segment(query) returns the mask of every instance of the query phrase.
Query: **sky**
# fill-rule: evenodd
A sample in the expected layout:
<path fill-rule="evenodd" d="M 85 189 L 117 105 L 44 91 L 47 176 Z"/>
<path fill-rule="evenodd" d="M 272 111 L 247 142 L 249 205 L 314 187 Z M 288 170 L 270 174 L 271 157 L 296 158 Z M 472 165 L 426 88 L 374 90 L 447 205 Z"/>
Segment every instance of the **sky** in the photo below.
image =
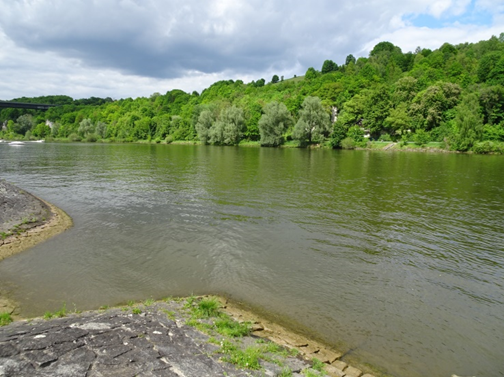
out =
<path fill-rule="evenodd" d="M 485 40 L 504 32 L 504 0 L 213 0 L 0 0 L 0 100 L 8 100 L 24 96 L 67 95 L 73 98 L 110 97 L 114 99 L 144 97 L 177 89 L 200 92 L 218 80 L 242 80 L 246 83 L 263 77 L 268 83 L 275 74 L 286 78 L 303 75 L 310 66 L 320 70 L 326 58 L 343 65 L 347 55 L 368 57 L 369 52 L 378 42 L 389 41 L 400 47 L 403 52 L 414 51 L 416 47 L 436 49 L 446 42 L 453 44 Z"/>

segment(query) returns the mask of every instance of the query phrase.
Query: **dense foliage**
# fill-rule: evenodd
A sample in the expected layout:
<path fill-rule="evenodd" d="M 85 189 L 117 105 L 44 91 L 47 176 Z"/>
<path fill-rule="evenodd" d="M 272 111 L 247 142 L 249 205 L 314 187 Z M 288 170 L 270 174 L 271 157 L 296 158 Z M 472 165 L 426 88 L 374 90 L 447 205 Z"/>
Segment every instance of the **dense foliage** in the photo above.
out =
<path fill-rule="evenodd" d="M 432 141 L 442 142 L 449 149 L 464 151 L 472 150 L 482 153 L 503 152 L 504 132 L 504 32 L 498 37 L 493 37 L 486 41 L 456 45 L 446 43 L 436 50 L 418 48 L 413 52 L 404 53 L 390 42 L 382 42 L 376 45 L 367 57 L 356 58 L 350 54 L 340 66 L 331 60 L 324 61 L 320 71 L 310 66 L 304 77 L 286 79 L 275 74 L 269 83 L 262 79 L 246 84 L 240 80 L 218 81 L 199 94 L 173 90 L 163 95 L 156 93 L 147 98 L 113 100 L 97 98 L 75 100 L 66 96 L 51 96 L 32 98 L 19 98 L 12 101 L 54 104 L 60 105 L 44 111 L 3 108 L 0 112 L 1 137 L 9 139 L 18 138 L 60 138 L 74 141 L 85 140 L 137 141 L 168 142 L 183 140 L 222 145 L 234 145 L 244 141 L 255 141 L 264 146 L 278 146 L 292 140 L 300 145 L 316 143 L 342 147 L 365 146 L 368 139 L 415 143 L 422 145 Z"/>

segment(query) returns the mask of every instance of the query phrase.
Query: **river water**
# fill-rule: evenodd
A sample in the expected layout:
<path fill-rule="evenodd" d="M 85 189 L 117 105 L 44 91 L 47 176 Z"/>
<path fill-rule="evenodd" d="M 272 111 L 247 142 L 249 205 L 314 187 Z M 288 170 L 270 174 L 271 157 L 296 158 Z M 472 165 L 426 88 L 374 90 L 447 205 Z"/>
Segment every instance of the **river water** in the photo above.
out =
<path fill-rule="evenodd" d="M 306 328 L 318 337 L 394 376 L 504 376 L 504 157 L 449 154 L 152 145 L 48 144 L 0 145 L 0 177 L 63 208 L 74 220 L 74 228 L 42 244 L 0 263 L 0 285 L 21 303 L 24 315 L 41 315 L 47 310 L 58 310 L 65 301 L 68 308 L 88 309 L 134 300 L 191 294 L 218 293 L 240 300 L 285 321 L 294 320 L 298 329 Z"/>

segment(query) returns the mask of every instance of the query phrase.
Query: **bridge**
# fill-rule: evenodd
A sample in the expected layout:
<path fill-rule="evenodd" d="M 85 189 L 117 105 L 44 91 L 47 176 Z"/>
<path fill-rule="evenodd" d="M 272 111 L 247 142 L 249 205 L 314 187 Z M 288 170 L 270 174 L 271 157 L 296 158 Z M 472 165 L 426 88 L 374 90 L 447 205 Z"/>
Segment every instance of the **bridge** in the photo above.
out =
<path fill-rule="evenodd" d="M 0 109 L 5 108 L 17 108 L 28 109 L 43 110 L 47 110 L 52 107 L 58 106 L 59 105 L 45 104 L 26 103 L 16 102 L 12 102 L 0 101 Z"/>

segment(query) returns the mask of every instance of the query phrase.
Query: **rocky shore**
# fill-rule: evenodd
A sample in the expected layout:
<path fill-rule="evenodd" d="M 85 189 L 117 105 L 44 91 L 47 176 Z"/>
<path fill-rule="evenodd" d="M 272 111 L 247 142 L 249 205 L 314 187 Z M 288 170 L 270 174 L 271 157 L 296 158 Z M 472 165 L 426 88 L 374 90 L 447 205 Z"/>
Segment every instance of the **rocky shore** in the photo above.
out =
<path fill-rule="evenodd" d="M 0 261 L 5 258 L 20 252 L 29 248 L 64 231 L 72 226 L 72 220 L 64 211 L 0 179 Z"/>
<path fill-rule="evenodd" d="M 339 360 L 342 354 L 319 347 L 306 339 L 280 332 L 277 327 L 258 321 L 246 321 L 241 310 L 226 307 L 226 303 L 212 297 L 192 297 L 183 299 L 167 299 L 162 301 L 128 305 L 118 308 L 69 314 L 65 312 L 51 313 L 47 317 L 58 316 L 63 318 L 22 320 L 0 328 L 0 376 L 53 376 L 57 377 L 76 376 L 96 377 L 101 376 L 167 376 L 171 377 L 216 376 L 303 376 L 374 377 Z M 219 303 L 216 309 L 207 310 L 209 301 Z M 224 313 L 228 310 L 235 315 Z"/>

